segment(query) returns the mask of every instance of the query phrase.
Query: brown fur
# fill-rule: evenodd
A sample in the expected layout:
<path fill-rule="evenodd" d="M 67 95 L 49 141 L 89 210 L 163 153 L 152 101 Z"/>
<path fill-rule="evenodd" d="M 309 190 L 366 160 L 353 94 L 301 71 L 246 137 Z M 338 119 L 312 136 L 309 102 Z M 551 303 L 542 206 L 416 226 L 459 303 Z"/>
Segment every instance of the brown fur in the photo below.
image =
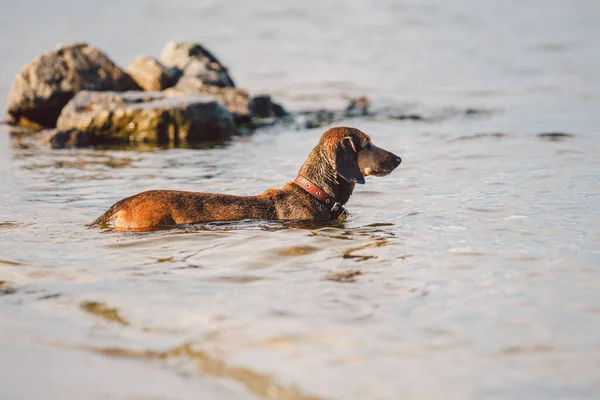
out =
<path fill-rule="evenodd" d="M 248 219 L 325 221 L 332 219 L 328 209 L 316 199 L 293 183 L 289 182 L 281 189 L 270 189 L 256 196 L 245 196 L 165 190 L 146 191 L 119 201 L 90 225 L 105 224 L 114 219 L 116 228 L 131 230 L 145 230 L 177 225 L 216 221 L 231 221 Z M 299 173 L 310 180 L 343 205 L 348 201 L 356 183 L 364 183 L 364 176 L 369 175 L 383 176 L 389 173 L 401 163 L 400 157 L 373 145 L 368 135 L 355 128 L 343 127 L 335 127 L 325 132 L 300 169 Z"/>

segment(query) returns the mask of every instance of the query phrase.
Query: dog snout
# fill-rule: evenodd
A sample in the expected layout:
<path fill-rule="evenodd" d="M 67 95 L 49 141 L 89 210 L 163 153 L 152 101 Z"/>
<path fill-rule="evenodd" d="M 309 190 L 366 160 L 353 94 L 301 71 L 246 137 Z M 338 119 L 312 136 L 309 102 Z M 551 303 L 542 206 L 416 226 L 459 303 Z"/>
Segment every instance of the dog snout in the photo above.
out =
<path fill-rule="evenodd" d="M 379 176 L 384 176 L 390 173 L 399 166 L 402 161 L 400 157 L 384 149 L 372 145 L 370 149 L 360 152 L 358 159 L 358 165 L 364 176 L 372 175 Z"/>
<path fill-rule="evenodd" d="M 395 154 L 385 150 L 386 156 L 382 157 L 382 161 L 385 166 L 385 169 L 390 171 L 394 169 L 400 165 L 402 161 L 401 157 L 400 157 Z"/>

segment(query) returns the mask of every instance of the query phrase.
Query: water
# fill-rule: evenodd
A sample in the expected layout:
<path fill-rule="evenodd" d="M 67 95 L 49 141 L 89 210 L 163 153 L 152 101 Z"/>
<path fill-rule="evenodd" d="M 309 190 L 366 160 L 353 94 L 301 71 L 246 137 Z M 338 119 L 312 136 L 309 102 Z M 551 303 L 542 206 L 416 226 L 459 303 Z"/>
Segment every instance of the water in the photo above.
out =
<path fill-rule="evenodd" d="M 341 107 L 350 96 L 368 94 L 376 106 L 401 108 L 424 114 L 471 107 L 492 112 L 478 117 L 456 115 L 435 123 L 363 118 L 341 122 L 366 131 L 378 145 L 402 156 L 404 163 L 388 177 L 370 179 L 355 191 L 347 207 L 352 214 L 345 223 L 320 226 L 256 222 L 204 225 L 152 233 L 125 233 L 84 227 L 117 200 L 142 190 L 161 188 L 253 195 L 291 180 L 324 129 L 301 130 L 279 126 L 236 139 L 225 146 L 201 149 L 145 148 L 53 151 L 25 146 L 0 126 L 0 362 L 1 398 L 231 399 L 564 398 L 597 398 L 600 391 L 600 141 L 599 4 L 592 1 L 377 2 L 226 2 L 170 1 L 43 2 L 7 0 L 0 18 L 0 108 L 19 66 L 57 44 L 81 39 L 96 44 L 123 66 L 139 54 L 157 54 L 169 39 L 191 39 L 203 42 L 229 66 L 237 83 L 254 93 L 269 92 L 290 109 Z M 546 132 L 564 132 L 567 136 L 539 136 Z"/>

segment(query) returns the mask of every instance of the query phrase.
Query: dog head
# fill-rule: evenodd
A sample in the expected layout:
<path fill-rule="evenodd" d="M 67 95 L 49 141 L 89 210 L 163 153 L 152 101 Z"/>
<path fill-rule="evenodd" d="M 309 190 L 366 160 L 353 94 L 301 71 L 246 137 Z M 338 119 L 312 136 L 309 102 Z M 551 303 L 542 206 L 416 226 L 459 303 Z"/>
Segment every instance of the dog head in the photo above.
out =
<path fill-rule="evenodd" d="M 328 157 L 337 174 L 347 182 L 354 183 L 365 184 L 364 176 L 374 175 L 375 176 L 384 176 L 392 172 L 401 162 L 401 158 L 390 152 L 375 146 L 368 135 L 357 129 L 348 127 L 336 127 L 328 130 L 321 136 L 321 143 L 327 150 Z"/>

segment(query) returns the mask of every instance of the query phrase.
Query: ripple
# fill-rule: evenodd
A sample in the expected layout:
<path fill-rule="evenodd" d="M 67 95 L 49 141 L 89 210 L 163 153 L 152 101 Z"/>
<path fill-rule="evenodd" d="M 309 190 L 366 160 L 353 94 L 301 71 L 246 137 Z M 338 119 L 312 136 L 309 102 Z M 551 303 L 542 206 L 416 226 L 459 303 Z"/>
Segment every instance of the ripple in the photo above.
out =
<path fill-rule="evenodd" d="M 465 207 L 466 210 L 475 212 L 480 213 L 493 213 L 497 212 L 502 210 L 500 210 L 487 208 Z"/>
<path fill-rule="evenodd" d="M 396 224 L 392 223 L 387 223 L 381 222 L 383 223 L 375 223 L 367 225 L 369 227 L 386 227 L 393 226 Z"/>
<path fill-rule="evenodd" d="M 13 266 L 17 266 L 24 265 L 26 264 L 16 261 L 10 260 L 0 259 L 0 265 L 5 264 L 3 265 Z"/>
<path fill-rule="evenodd" d="M 52 294 L 43 295 L 37 298 L 37 300 L 49 300 L 58 298 L 62 296 L 62 293 L 50 293 Z"/>
<path fill-rule="evenodd" d="M 293 246 L 278 250 L 277 253 L 278 255 L 287 257 L 291 257 L 307 255 L 322 250 L 319 248 L 314 246 L 310 246 L 306 245 L 307 246 Z"/>
<path fill-rule="evenodd" d="M 246 275 L 226 275 L 224 276 L 219 276 L 213 277 L 207 280 L 217 282 L 221 282 L 238 284 L 242 284 L 255 282 L 260 281 L 267 279 L 266 277 Z"/>
<path fill-rule="evenodd" d="M 530 354 L 547 353 L 551 353 L 557 350 L 555 347 L 547 345 L 533 345 L 531 346 L 512 346 L 504 348 L 500 351 L 501 354 L 506 355 L 515 355 Z"/>
<path fill-rule="evenodd" d="M 3 221 L 1 222 L 0 223 L 0 229 L 7 229 L 18 228 L 23 227 L 28 225 L 28 224 L 10 221 Z"/>
<path fill-rule="evenodd" d="M 304 393 L 294 385 L 284 385 L 277 382 L 270 376 L 246 368 L 233 366 L 220 359 L 210 356 L 206 352 L 196 349 L 190 342 L 163 352 L 149 350 L 145 351 L 139 351 L 116 347 L 105 347 L 101 348 L 87 347 L 87 350 L 110 357 L 126 358 L 144 360 L 168 361 L 175 359 L 184 359 L 194 362 L 199 372 L 206 375 L 228 379 L 241 385 L 250 392 L 258 396 L 270 399 L 301 400 L 317 400 L 321 398 Z"/>
<path fill-rule="evenodd" d="M 80 304 L 81 309 L 92 315 L 99 317 L 107 321 L 114 322 L 123 326 L 128 326 L 129 322 L 122 317 L 121 317 L 117 308 L 112 308 L 103 303 L 94 301 L 85 301 Z"/>
<path fill-rule="evenodd" d="M 351 270 L 349 271 L 332 271 L 327 274 L 325 278 L 327 280 L 337 282 L 347 283 L 351 282 L 355 282 L 357 277 L 363 275 L 365 272 L 358 270 Z"/>
<path fill-rule="evenodd" d="M 546 133 L 541 133 L 537 134 L 537 137 L 541 139 L 541 140 L 553 142 L 561 142 L 572 138 L 576 136 L 575 135 L 570 133 L 558 132 L 544 132 Z"/>
<path fill-rule="evenodd" d="M 455 138 L 448 140 L 452 142 L 455 141 L 462 141 L 480 139 L 502 139 L 507 138 L 512 136 L 505 133 L 495 132 L 491 132 L 493 133 L 477 133 L 469 135 L 463 135 L 456 138 Z"/>

